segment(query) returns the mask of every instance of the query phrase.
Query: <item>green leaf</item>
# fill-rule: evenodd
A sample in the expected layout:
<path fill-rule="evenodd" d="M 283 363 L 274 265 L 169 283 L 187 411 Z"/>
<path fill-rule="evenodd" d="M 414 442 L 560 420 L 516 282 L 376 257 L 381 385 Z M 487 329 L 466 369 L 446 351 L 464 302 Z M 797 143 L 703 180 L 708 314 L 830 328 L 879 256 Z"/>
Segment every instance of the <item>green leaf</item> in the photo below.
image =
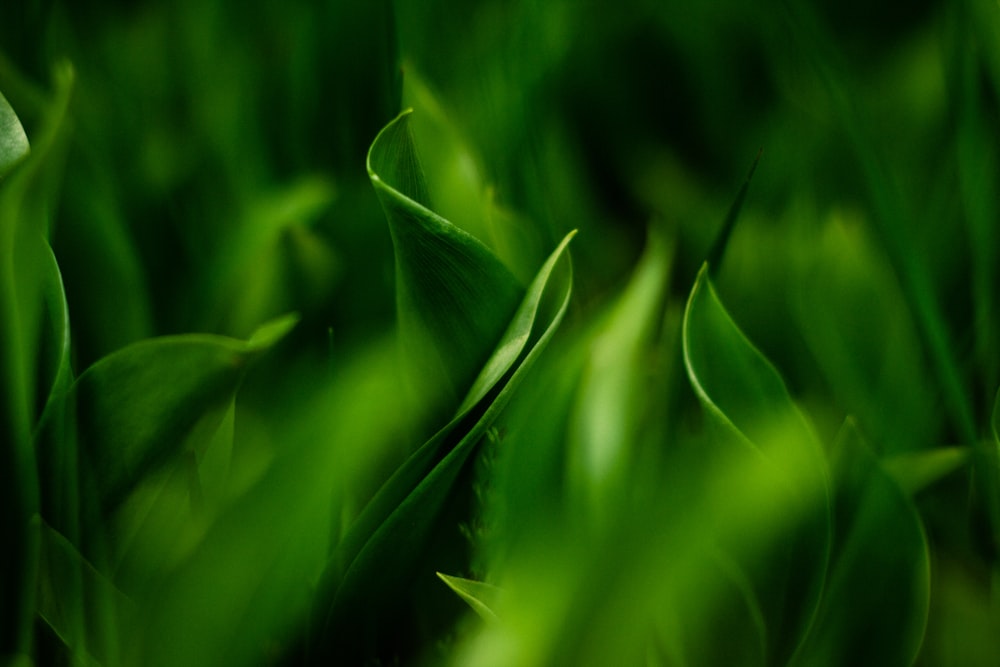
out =
<path fill-rule="evenodd" d="M 521 286 L 490 250 L 478 240 L 432 211 L 427 188 L 409 128 L 409 111 L 405 111 L 381 131 L 372 144 L 368 157 L 368 174 L 387 217 L 395 249 L 397 304 L 402 341 L 407 358 L 414 361 L 413 373 L 418 393 L 431 392 L 453 409 L 485 363 L 515 311 L 523 293 Z"/>
<path fill-rule="evenodd" d="M 5 99 L 0 102 L 0 175 L 7 174 L 0 184 L 0 362 L 0 507 L 5 508 L 0 517 L 0 538 L 12 547 L 0 550 L 0 597 L 9 613 L 0 630 L 0 656 L 23 652 L 30 643 L 39 533 L 35 518 L 39 509 L 38 471 L 32 437 L 40 406 L 52 386 L 39 386 L 39 374 L 44 384 L 51 379 L 45 369 L 39 369 L 39 353 L 44 354 L 44 309 L 53 281 L 50 252 L 46 244 L 51 208 L 56 197 L 52 184 L 61 172 L 56 156 L 66 134 L 65 118 L 72 85 L 72 72 L 64 67 L 58 71 L 56 96 L 45 111 L 34 151 L 26 157 L 21 127 Z M 19 169 L 11 171 L 14 162 L 21 162 Z"/>
<path fill-rule="evenodd" d="M 290 285 L 286 276 L 288 269 L 284 241 L 310 239 L 305 230 L 331 205 L 337 194 L 333 183 L 317 174 L 301 178 L 280 189 L 260 194 L 248 204 L 239 224 L 227 238 L 217 259 L 210 266 L 203 280 L 204 301 L 201 305 L 209 330 L 233 332 L 237 335 L 245 334 L 256 322 L 288 309 Z M 320 257 L 321 269 L 332 273 L 331 256 Z"/>
<path fill-rule="evenodd" d="M 50 245 L 43 241 L 43 255 L 39 260 L 42 276 L 41 296 L 42 306 L 42 319 L 39 344 L 38 365 L 37 408 L 40 417 L 45 408 L 56 400 L 60 393 L 67 391 L 72 381 L 71 350 L 71 335 L 68 305 L 63 280 L 57 260 Z"/>
<path fill-rule="evenodd" d="M 68 407 L 67 398 L 74 380 L 71 358 L 71 341 L 68 305 L 58 264 L 48 244 L 42 241 L 45 253 L 38 261 L 44 273 L 41 296 L 42 306 L 42 326 L 39 337 L 39 366 L 37 394 L 37 403 L 40 414 L 33 437 L 39 474 L 41 511 L 48 524 L 75 543 L 79 540 L 79 493 L 78 452 L 75 425 L 75 413 Z"/>
<path fill-rule="evenodd" d="M 971 463 L 974 451 L 969 447 L 948 447 L 899 455 L 883 459 L 881 464 L 885 472 L 895 481 L 908 497 L 911 497 Z"/>
<path fill-rule="evenodd" d="M 634 461 L 634 453 L 648 400 L 646 381 L 653 339 L 660 321 L 672 263 L 672 245 L 659 230 L 651 228 L 645 252 L 630 281 L 591 341 L 586 368 L 580 382 L 571 426 L 570 477 L 578 492 L 587 497 L 593 510 L 607 509 L 604 494 L 615 488 L 620 489 Z"/>
<path fill-rule="evenodd" d="M 568 307 L 572 278 L 566 251 L 572 232 L 561 242 L 541 268 L 496 349 L 467 396 L 460 415 L 414 453 L 385 484 L 353 526 L 327 566 L 320 589 L 320 613 L 325 614 L 324 640 L 334 642 L 329 648 L 343 657 L 362 649 L 355 642 L 362 640 L 351 629 L 362 620 L 357 610 L 364 607 L 376 619 L 383 615 L 383 605 L 405 593 L 416 561 L 428 546 L 428 540 L 448 502 L 461 472 L 487 430 L 504 407 L 557 328 Z M 563 268 L 557 280 L 552 280 L 559 266 Z"/>
<path fill-rule="evenodd" d="M 103 574 L 83 557 L 68 539 L 47 525 L 43 525 L 40 563 L 38 613 L 67 647 L 75 664 L 109 667 L 120 664 L 121 636 L 128 634 L 129 620 L 135 617 L 135 605 Z"/>
<path fill-rule="evenodd" d="M 828 583 L 816 623 L 793 664 L 802 666 L 839 664 L 912 665 L 921 646 L 928 617 L 930 601 L 930 561 L 927 540 L 917 511 L 900 488 L 881 468 L 852 422 L 848 419 L 835 447 L 836 497 L 836 534 Z"/>
<path fill-rule="evenodd" d="M 385 459 L 397 454 L 400 437 L 417 416 L 415 408 L 398 402 L 397 349 L 393 337 L 383 334 L 336 362 L 336 372 L 322 386 L 298 395 L 271 438 L 260 432 L 261 415 L 248 399 L 238 406 L 236 441 L 227 483 L 226 503 L 215 512 L 189 512 L 186 495 L 157 504 L 148 515 L 138 511 L 134 517 L 144 520 L 118 576 L 127 590 L 148 615 L 142 624 L 143 652 L 135 664 L 201 666 L 262 664 L 275 646 L 285 646 L 307 621 L 316 581 L 330 554 L 330 528 L 333 521 L 351 514 L 344 500 L 361 480 L 382 471 Z M 130 507 L 142 491 L 129 498 Z"/>
<path fill-rule="evenodd" d="M 28 140 L 17 116 L 4 96 L 0 92 L 0 180 L 4 177 L 11 169 L 27 155 L 30 149 Z"/>
<path fill-rule="evenodd" d="M 838 403 L 854 416 L 880 454 L 890 455 L 925 449 L 939 442 L 943 414 L 939 407 L 938 388 L 921 347 L 916 324 L 908 309 L 895 275 L 866 232 L 864 219 L 840 211 L 831 213 L 816 235 L 808 237 L 809 250 L 800 258 L 804 267 L 792 300 L 798 326 Z"/>
<path fill-rule="evenodd" d="M 497 615 L 494 610 L 500 591 L 496 586 L 477 581 L 447 575 L 437 572 L 437 576 L 452 590 L 470 605 L 475 612 L 486 621 L 493 621 L 497 619 Z"/>
<path fill-rule="evenodd" d="M 185 436 L 205 413 L 223 407 L 231 400 L 249 363 L 295 325 L 296 317 L 287 316 L 265 326 L 248 342 L 217 336 L 192 334 L 148 340 L 129 346 L 102 359 L 82 374 L 74 385 L 82 450 L 92 468 L 101 508 L 106 511 L 118 505 L 140 480 L 176 453 Z"/>
<path fill-rule="evenodd" d="M 702 267 L 689 298 L 683 321 L 683 353 L 688 376 L 699 399 L 705 408 L 757 447 L 766 447 L 774 425 L 791 421 L 809 452 L 818 454 L 819 446 L 794 404 L 782 379 L 774 367 L 753 345 L 737 327 L 720 301 L 709 276 L 707 264 Z M 821 470 L 815 470 L 819 479 L 823 477 Z"/>
<path fill-rule="evenodd" d="M 682 326 L 683 357 L 691 384 L 710 418 L 722 426 L 726 440 L 738 442 L 715 453 L 727 459 L 747 455 L 773 461 L 791 492 L 791 499 L 808 507 L 807 517 L 779 546 L 773 562 L 786 562 L 788 567 L 750 572 L 769 623 L 769 636 L 775 638 L 771 659 L 783 661 L 803 639 L 815 615 L 829 556 L 830 532 L 829 501 L 825 458 L 817 439 L 792 400 L 778 372 L 737 327 L 718 298 L 704 264 L 688 299 Z"/>

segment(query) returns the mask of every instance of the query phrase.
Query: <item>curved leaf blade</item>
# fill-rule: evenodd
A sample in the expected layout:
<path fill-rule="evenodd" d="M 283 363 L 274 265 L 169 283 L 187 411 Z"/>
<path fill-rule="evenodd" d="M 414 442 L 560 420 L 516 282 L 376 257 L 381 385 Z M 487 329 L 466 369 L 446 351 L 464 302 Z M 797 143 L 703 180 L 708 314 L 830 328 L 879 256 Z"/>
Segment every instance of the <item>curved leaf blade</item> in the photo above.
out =
<path fill-rule="evenodd" d="M 47 243 L 48 210 L 57 196 L 52 185 L 62 171 L 54 158 L 66 135 L 66 112 L 72 87 L 72 71 L 67 66 L 57 70 L 55 95 L 49 108 L 45 109 L 35 149 L 29 156 L 23 129 L 6 99 L 0 98 L 0 279 L 0 444 L 0 533 L 11 547 L 0 550 L 0 596 L 9 615 L 0 629 L 0 655 L 23 654 L 31 642 L 40 533 L 36 516 L 40 506 L 38 471 L 32 439 L 37 413 L 39 336 L 43 327 L 42 304 L 48 281 Z"/>
<path fill-rule="evenodd" d="M 217 336 L 191 334 L 149 340 L 131 345 L 99 361 L 80 376 L 74 386 L 82 450 L 92 466 L 101 507 L 106 511 L 120 503 L 139 480 L 170 457 L 202 415 L 214 409 L 223 409 L 235 392 L 249 363 L 295 325 L 296 317 L 288 316 L 267 324 L 248 342 Z"/>
<path fill-rule="evenodd" d="M 450 406 L 456 405 L 488 358 L 523 296 L 523 290 L 509 271 L 484 244 L 432 211 L 427 188 L 409 126 L 409 111 L 405 111 L 379 133 L 369 151 L 367 166 L 370 179 L 386 215 L 395 250 L 397 303 L 402 339 L 409 359 L 415 360 L 413 372 L 418 391 L 439 392 Z"/>
<path fill-rule="evenodd" d="M 705 410 L 745 447 L 741 449 L 776 465 L 793 498 L 809 507 L 808 518 L 787 535 L 776 562 L 787 562 L 789 567 L 755 572 L 755 583 L 770 624 L 768 635 L 776 638 L 771 659 L 784 661 L 800 646 L 816 615 L 829 557 L 830 539 L 830 505 L 825 457 L 815 436 L 791 398 L 779 373 L 745 336 L 728 314 L 715 291 L 705 263 L 702 268 L 690 295 L 682 323 L 682 342 L 684 362 L 693 388 Z M 739 451 L 725 450 L 735 456 Z"/>
<path fill-rule="evenodd" d="M 408 589 L 416 558 L 428 549 L 428 541 L 445 508 L 462 471 L 487 430 L 505 406 L 558 327 L 567 310 L 571 292 L 572 274 L 566 249 L 573 232 L 562 241 L 539 272 L 493 357 L 469 395 L 469 408 L 410 457 L 370 503 L 328 565 L 321 586 L 320 602 L 330 604 L 319 612 L 325 614 L 323 640 L 338 657 L 355 657 L 363 650 L 355 625 L 360 622 L 356 610 L 364 608 L 377 618 L 393 596 Z M 493 396 L 480 412 L 470 410 L 479 394 Z M 565 264 L 561 285 L 551 286 L 555 271 Z M 489 388 L 502 375 L 508 378 L 488 394 Z M 468 425 L 463 431 L 454 431 L 462 422 Z"/>

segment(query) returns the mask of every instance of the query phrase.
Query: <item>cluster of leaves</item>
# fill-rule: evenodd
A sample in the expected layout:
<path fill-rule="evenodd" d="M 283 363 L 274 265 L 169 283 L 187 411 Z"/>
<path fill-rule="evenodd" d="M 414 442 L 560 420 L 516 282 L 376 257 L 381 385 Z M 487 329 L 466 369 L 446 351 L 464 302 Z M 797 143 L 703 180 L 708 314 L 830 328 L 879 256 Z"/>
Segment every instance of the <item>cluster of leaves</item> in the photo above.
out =
<path fill-rule="evenodd" d="M 0 268 L 0 580 L 0 657 L 5 664 L 142 665 L 308 664 L 989 665 L 1000 655 L 1000 314 L 997 310 L 1000 146 L 1000 10 L 984 0 L 914 5 L 912 18 L 861 30 L 852 3 L 836 8 L 784 1 L 763 13 L 734 1 L 703 7 L 654 2 L 285 3 L 185 0 L 114 11 L 52 0 L 0 9 Z M 752 186 L 733 187 L 761 142 L 766 150 Z"/>

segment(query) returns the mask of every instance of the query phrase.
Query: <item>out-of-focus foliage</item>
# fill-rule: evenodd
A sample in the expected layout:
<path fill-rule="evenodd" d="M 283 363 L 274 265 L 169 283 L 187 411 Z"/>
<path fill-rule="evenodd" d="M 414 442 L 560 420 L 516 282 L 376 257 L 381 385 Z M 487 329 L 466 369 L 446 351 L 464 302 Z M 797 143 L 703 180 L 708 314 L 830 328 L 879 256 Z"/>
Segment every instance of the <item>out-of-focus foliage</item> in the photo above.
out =
<path fill-rule="evenodd" d="M 0 534 L 0 663 L 22 665 L 452 664 L 457 665 L 994 665 L 1000 655 L 1000 299 L 1000 5 L 983 0 L 876 7 L 864 2 L 440 1 L 305 2 L 26 0 L 0 3 Z"/>

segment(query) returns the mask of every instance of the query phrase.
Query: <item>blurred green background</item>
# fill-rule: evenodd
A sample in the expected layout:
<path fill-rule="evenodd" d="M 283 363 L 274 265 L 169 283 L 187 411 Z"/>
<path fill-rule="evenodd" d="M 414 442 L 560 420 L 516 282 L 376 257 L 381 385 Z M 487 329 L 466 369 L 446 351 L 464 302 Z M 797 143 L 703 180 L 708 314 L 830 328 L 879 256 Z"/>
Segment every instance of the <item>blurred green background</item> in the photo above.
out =
<path fill-rule="evenodd" d="M 862 2 L 13 0 L 0 7 L 0 87 L 34 145 L 67 95 L 69 111 L 50 155 L 45 226 L 63 276 L 76 376 L 105 356 L 144 339 L 187 332 L 246 338 L 268 320 L 293 311 L 302 319 L 252 368 L 225 418 L 232 452 L 226 491 L 208 513 L 188 522 L 170 519 L 173 507 L 188 507 L 184 487 L 159 478 L 148 493 L 164 505 L 131 555 L 96 565 L 142 608 L 138 643 L 104 637 L 103 664 L 305 664 L 306 584 L 377 488 L 440 425 L 437 407 L 399 387 L 394 248 L 364 158 L 377 133 L 404 108 L 413 107 L 412 128 L 436 212 L 484 242 L 525 286 L 567 232 L 573 230 L 573 300 L 558 335 L 494 429 L 465 481 L 455 517 L 468 538 L 445 573 L 512 584 L 511 628 L 482 631 L 435 580 L 443 610 L 380 653 L 384 665 L 419 656 L 429 664 L 785 664 L 802 628 L 773 626 L 762 653 L 719 656 L 661 636 L 660 650 L 625 631 L 689 610 L 696 639 L 719 617 L 744 630 L 771 622 L 723 557 L 707 565 L 700 548 L 679 549 L 674 582 L 644 580 L 678 545 L 698 543 L 678 507 L 698 496 L 691 516 L 702 516 L 723 543 L 757 544 L 733 525 L 760 521 L 763 545 L 779 539 L 783 498 L 770 498 L 766 477 L 731 473 L 732 462 L 706 463 L 694 452 L 712 435 L 685 374 L 681 318 L 702 265 L 755 158 L 762 151 L 739 221 L 714 272 L 717 296 L 757 350 L 777 367 L 830 463 L 835 513 L 866 484 L 837 467 L 903 471 L 891 479 L 913 481 L 913 456 L 960 447 L 967 457 L 892 500 L 857 500 L 858 507 L 896 508 L 931 571 L 927 626 L 843 643 L 919 647 L 862 664 L 992 665 L 1000 650 L 996 567 L 1000 540 L 993 402 L 1000 384 L 1000 6 L 987 0 L 873 5 Z M 580 449 L 593 439 L 624 442 L 618 492 L 580 490 Z M 731 506 L 713 505 L 696 480 L 734 477 Z M 42 632 L 35 663 L 83 660 Z M 285 523 L 291 556 L 273 552 L 271 527 Z M 582 582 L 623 569 L 589 598 Z M 141 512 L 118 516 L 112 532 L 142 525 Z M 748 547 L 745 559 L 773 561 L 768 548 Z M 897 613 L 890 596 L 859 599 Z M 816 638 L 813 656 L 838 654 Z M 739 515 L 739 499 L 764 499 Z"/>

